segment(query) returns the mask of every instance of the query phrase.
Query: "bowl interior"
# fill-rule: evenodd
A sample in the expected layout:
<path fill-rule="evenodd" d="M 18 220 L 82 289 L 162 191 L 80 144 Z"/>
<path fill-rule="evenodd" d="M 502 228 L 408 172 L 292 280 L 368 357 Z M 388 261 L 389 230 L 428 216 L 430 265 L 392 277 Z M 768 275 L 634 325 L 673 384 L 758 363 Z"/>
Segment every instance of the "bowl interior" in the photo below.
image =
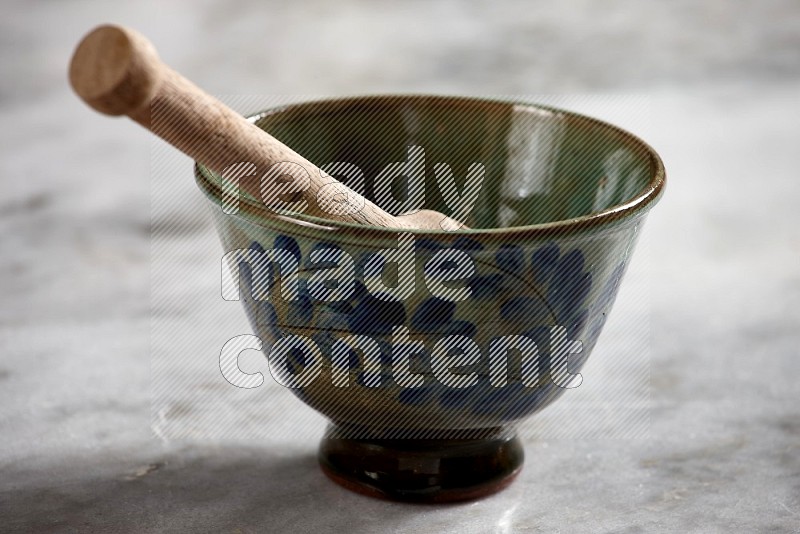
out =
<path fill-rule="evenodd" d="M 637 138 L 608 124 L 571 113 L 536 106 L 483 100 L 442 97 L 388 96 L 325 101 L 294 105 L 265 112 L 254 118 L 256 124 L 392 214 L 420 208 L 432 209 L 453 216 L 456 203 L 453 193 L 462 195 L 470 166 L 478 162 L 486 170 L 479 191 L 465 221 L 471 228 L 498 229 L 561 221 L 596 214 L 644 197 L 652 191 L 659 164 L 651 149 Z M 456 191 L 450 188 L 450 197 L 443 193 L 446 170 L 441 164 L 448 164 Z"/>

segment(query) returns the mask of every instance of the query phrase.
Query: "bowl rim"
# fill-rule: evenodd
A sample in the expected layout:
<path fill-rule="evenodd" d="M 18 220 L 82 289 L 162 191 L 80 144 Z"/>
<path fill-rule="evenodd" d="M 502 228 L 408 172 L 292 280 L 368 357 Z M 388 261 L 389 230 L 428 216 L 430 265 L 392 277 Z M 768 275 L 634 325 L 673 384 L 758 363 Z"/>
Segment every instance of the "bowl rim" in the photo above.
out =
<path fill-rule="evenodd" d="M 386 237 L 400 233 L 410 233 L 414 235 L 445 235 L 477 237 L 483 235 L 491 236 L 510 235 L 517 237 L 543 237 L 568 234 L 628 221 L 649 211 L 662 196 L 666 183 L 666 172 L 661 158 L 650 145 L 637 136 L 611 123 L 561 108 L 513 99 L 423 94 L 378 94 L 372 95 L 337 97 L 301 101 L 273 107 L 245 116 L 252 123 L 271 115 L 302 112 L 317 107 L 333 108 L 351 106 L 358 103 L 379 102 L 384 104 L 412 99 L 461 106 L 494 106 L 527 108 L 534 111 L 560 115 L 567 119 L 606 130 L 617 135 L 626 143 L 645 153 L 650 165 L 650 178 L 646 186 L 626 201 L 603 210 L 576 217 L 529 225 L 500 228 L 472 228 L 447 231 L 443 230 L 378 227 L 325 219 L 295 212 L 270 210 L 263 205 L 240 198 L 238 213 L 226 215 L 243 218 L 260 226 L 267 221 L 288 223 L 330 231 L 356 231 L 362 236 Z M 194 161 L 194 174 L 197 185 L 210 200 L 219 206 L 222 190 L 210 170 Z"/>

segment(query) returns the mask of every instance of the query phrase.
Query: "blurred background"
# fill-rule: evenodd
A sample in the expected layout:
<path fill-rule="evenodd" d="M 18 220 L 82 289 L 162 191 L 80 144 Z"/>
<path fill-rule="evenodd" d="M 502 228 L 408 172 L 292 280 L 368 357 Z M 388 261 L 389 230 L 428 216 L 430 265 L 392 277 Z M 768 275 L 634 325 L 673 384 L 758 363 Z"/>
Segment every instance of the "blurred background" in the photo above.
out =
<path fill-rule="evenodd" d="M 292 2 L 233 0 L 110 3 L 69 1 L 5 1 L 0 28 L 0 166 L 6 184 L 0 206 L 0 531 L 190 531 L 511 532 L 565 531 L 800 532 L 800 267 L 800 179 L 800 121 L 800 5 L 794 0 L 745 1 L 601 2 L 376 1 Z M 287 98 L 393 92 L 562 97 L 582 110 L 629 128 L 657 148 L 670 176 L 665 197 L 651 215 L 629 276 L 648 281 L 650 433 L 636 439 L 527 439 L 527 466 L 517 483 L 501 494 L 467 505 L 422 508 L 376 501 L 348 493 L 325 480 L 314 463 L 315 438 L 275 447 L 251 441 L 165 440 L 154 437 L 150 415 L 151 252 L 189 267 L 219 262 L 216 236 L 190 176 L 189 161 L 153 141 L 149 133 L 125 119 L 108 119 L 89 110 L 69 89 L 65 72 L 75 44 L 90 28 L 105 21 L 136 27 L 153 41 L 164 60 L 212 94 L 224 95 L 244 113 L 279 94 Z M 167 166 L 183 174 L 174 213 L 151 218 L 151 180 Z M 627 322 L 643 314 L 632 294 L 622 293 L 601 342 L 623 336 Z M 178 289 L 177 309 L 191 325 L 193 295 L 216 280 L 187 278 Z M 247 331 L 241 310 L 228 306 L 225 320 Z M 622 109 L 602 102 L 623 102 L 628 95 L 646 108 Z M 160 228 L 159 249 L 150 250 Z"/>

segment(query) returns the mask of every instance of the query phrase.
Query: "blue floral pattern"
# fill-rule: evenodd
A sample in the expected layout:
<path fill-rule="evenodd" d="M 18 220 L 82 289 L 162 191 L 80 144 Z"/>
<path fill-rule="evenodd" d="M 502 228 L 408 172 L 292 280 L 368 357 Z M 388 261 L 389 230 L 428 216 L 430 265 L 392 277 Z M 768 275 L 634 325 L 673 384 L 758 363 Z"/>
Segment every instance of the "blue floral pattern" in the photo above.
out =
<path fill-rule="evenodd" d="M 395 401 L 406 406 L 437 405 L 442 410 L 461 410 L 476 416 L 505 420 L 517 419 L 537 410 L 563 391 L 551 384 L 533 387 L 524 386 L 518 377 L 504 387 L 494 387 L 488 381 L 488 358 L 461 371 L 478 373 L 478 383 L 462 390 L 444 386 L 432 376 L 429 350 L 438 339 L 451 335 L 465 336 L 484 346 L 486 339 L 478 339 L 479 324 L 497 335 L 523 334 L 535 341 L 544 362 L 549 356 L 549 327 L 556 324 L 565 326 L 569 339 L 581 339 L 587 348 L 571 367 L 579 368 L 597 338 L 624 271 L 624 261 L 611 273 L 593 302 L 586 302 L 593 287 L 593 275 L 588 271 L 584 254 L 579 248 L 564 249 L 553 242 L 530 251 L 515 244 L 504 244 L 490 251 L 473 239 L 460 237 L 448 245 L 435 239 L 423 238 L 415 240 L 415 252 L 424 258 L 449 248 L 465 252 L 473 258 L 477 272 L 466 282 L 472 294 L 465 301 L 453 302 L 429 295 L 404 302 L 383 301 L 369 293 L 363 282 L 363 257 L 357 259 L 355 290 L 344 302 L 318 301 L 310 296 L 306 279 L 301 276 L 298 298 L 284 303 L 278 310 L 273 302 L 253 299 L 249 294 L 257 287 L 273 293 L 276 273 L 270 266 L 255 274 L 248 266 L 241 266 L 240 273 L 249 318 L 259 334 L 273 342 L 294 332 L 312 337 L 324 356 L 330 360 L 334 341 L 346 335 L 365 334 L 378 341 L 383 368 L 379 377 L 366 374 L 360 355 L 354 350 L 348 354 L 350 366 L 357 374 L 357 384 L 373 387 L 377 377 L 384 388 L 394 385 L 391 375 L 392 354 L 391 333 L 395 327 L 407 327 L 414 341 L 425 341 L 425 349 L 410 356 L 411 371 L 425 377 L 424 385 L 414 388 L 396 387 Z M 307 256 L 303 257 L 299 243 L 292 237 L 277 234 L 271 246 L 294 254 L 303 273 L 336 266 L 335 262 L 312 263 L 309 257 L 312 250 L 339 249 L 336 244 L 324 242 L 313 243 Z M 300 371 L 306 363 L 300 350 L 287 357 L 286 372 L 294 374 Z M 258 252 L 265 250 L 263 245 L 254 241 L 249 248 Z"/>

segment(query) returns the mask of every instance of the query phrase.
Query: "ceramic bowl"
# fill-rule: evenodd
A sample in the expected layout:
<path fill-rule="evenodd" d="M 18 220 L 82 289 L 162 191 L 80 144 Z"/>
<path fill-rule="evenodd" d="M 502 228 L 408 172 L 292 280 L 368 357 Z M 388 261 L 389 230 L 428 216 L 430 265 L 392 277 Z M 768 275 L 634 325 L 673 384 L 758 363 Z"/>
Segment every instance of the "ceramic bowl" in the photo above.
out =
<path fill-rule="evenodd" d="M 581 382 L 579 372 L 596 343 L 609 313 L 645 216 L 664 190 L 665 172 L 658 155 L 641 140 L 609 124 L 568 112 L 525 103 L 462 98 L 414 96 L 381 96 L 309 102 L 269 110 L 252 117 L 253 122 L 392 213 L 423 207 L 462 218 L 470 230 L 413 232 L 336 223 L 299 214 L 277 214 L 249 196 L 232 199 L 219 178 L 196 166 L 197 183 L 210 201 L 221 239 L 241 286 L 241 298 L 254 331 L 263 342 L 274 377 L 332 422 L 320 448 L 320 464 L 330 477 L 353 490 L 405 500 L 444 501 L 467 499 L 499 490 L 519 472 L 524 453 L 513 431 L 514 423 L 535 413 Z M 464 187 L 469 173 L 477 168 L 484 174 Z M 475 202 L 456 203 L 473 191 Z"/>

